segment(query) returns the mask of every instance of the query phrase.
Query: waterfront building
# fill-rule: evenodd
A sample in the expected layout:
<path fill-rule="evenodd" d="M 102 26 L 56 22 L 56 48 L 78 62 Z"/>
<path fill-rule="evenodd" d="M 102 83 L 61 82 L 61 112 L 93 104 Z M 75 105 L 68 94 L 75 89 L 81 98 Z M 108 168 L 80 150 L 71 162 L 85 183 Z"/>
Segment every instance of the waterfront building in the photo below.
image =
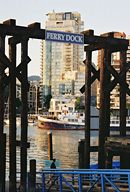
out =
<path fill-rule="evenodd" d="M 30 85 L 28 95 L 28 107 L 29 113 L 38 114 L 39 112 L 39 110 L 42 106 L 42 101 L 40 97 L 41 95 L 40 82 L 39 80 L 41 79 L 36 76 L 30 76 L 29 79 L 29 83 Z"/>
<path fill-rule="evenodd" d="M 117 86 L 111 91 L 110 96 L 110 106 L 112 111 L 114 115 L 119 115 L 120 101 L 119 93 L 119 89 L 120 87 L 118 83 Z M 120 70 L 120 53 L 118 52 L 114 52 L 116 53 L 112 53 L 111 58 L 111 64 L 119 74 Z M 100 95 L 99 95 L 100 93 L 100 84 L 98 81 L 97 86 L 97 108 L 100 108 L 100 99 L 99 101 Z M 112 32 L 114 33 L 114 37 L 117 38 L 121 38 L 125 39 L 126 38 L 126 34 L 125 33 L 117 32 Z M 101 50 L 98 51 L 98 56 L 97 67 L 100 68 L 102 53 L 101 55 Z M 129 70 L 126 75 L 126 79 L 128 84 L 130 84 L 130 70 Z M 130 61 L 130 46 L 128 47 L 127 56 L 127 62 Z M 127 103 L 129 103 L 130 105 L 130 100 L 127 94 Z M 107 36 L 108 33 L 104 33 L 106 34 L 102 34 L 103 36 Z M 130 40 L 130 35 L 129 38 Z M 113 76 L 112 78 L 114 78 Z"/>
<path fill-rule="evenodd" d="M 69 108 L 67 109 L 71 112 L 75 112 L 75 103 L 76 99 L 68 96 L 69 97 L 65 96 L 61 96 L 63 97 L 56 97 L 51 99 L 50 103 L 49 114 L 52 115 L 56 116 L 61 113 L 62 113 L 64 107 Z"/>
<path fill-rule="evenodd" d="M 83 45 L 64 43 L 50 42 L 46 41 L 42 41 L 41 44 L 41 84 L 43 87 L 43 97 L 47 95 L 58 96 L 66 95 L 66 94 L 71 96 L 76 95 L 81 95 L 80 90 L 80 89 L 83 85 L 85 80 L 85 68 L 83 62 L 84 51 L 84 47 Z M 56 13 L 53 11 L 52 13 L 48 13 L 47 15 L 48 17 L 48 21 L 46 21 L 45 28 L 47 30 L 58 31 L 74 33 L 80 33 L 84 28 L 84 23 L 81 19 L 81 15 L 79 13 L 75 12 L 62 12 Z"/>

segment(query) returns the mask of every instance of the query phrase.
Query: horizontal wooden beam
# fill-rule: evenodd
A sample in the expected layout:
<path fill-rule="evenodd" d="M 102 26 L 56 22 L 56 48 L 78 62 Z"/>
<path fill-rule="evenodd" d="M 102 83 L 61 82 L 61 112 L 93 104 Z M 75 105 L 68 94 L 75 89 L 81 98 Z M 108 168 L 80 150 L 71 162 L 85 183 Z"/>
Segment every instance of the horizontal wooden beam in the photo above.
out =
<path fill-rule="evenodd" d="M 4 20 L 3 24 L 14 26 L 16 25 L 16 20 L 14 19 L 10 19 L 5 21 Z"/>
<path fill-rule="evenodd" d="M 101 43 L 97 44 L 93 43 L 95 44 L 91 44 L 89 45 L 84 47 L 84 51 L 86 52 L 87 51 L 94 51 L 104 49 L 109 49 L 111 53 L 115 52 L 119 52 L 125 50 L 129 49 L 128 48 L 128 45 L 123 46 L 117 45 L 109 45 L 104 43 L 100 44 Z"/>
<path fill-rule="evenodd" d="M 39 23 L 37 24 L 30 24 L 29 27 L 18 26 L 8 25 L 9 22 L 5 22 L 4 24 L 0 24 L 0 33 L 1 35 L 18 36 L 16 37 L 25 35 L 28 36 L 29 38 L 44 39 L 45 39 L 45 29 L 39 29 Z M 127 46 L 129 45 L 129 41 L 125 39 L 113 38 L 109 37 L 97 36 L 92 35 L 93 33 L 93 31 L 91 30 L 89 30 L 89 35 L 85 34 L 84 35 L 84 44 L 93 44 L 97 43 L 102 44 L 102 43 L 114 45 Z"/>
<path fill-rule="evenodd" d="M 82 31 L 81 34 L 88 35 L 92 35 L 93 37 L 94 33 L 94 30 L 89 29 L 89 30 Z"/>
<path fill-rule="evenodd" d="M 103 44 L 108 45 L 106 44 L 110 45 L 108 44 L 113 45 L 117 45 L 127 47 L 129 44 L 129 40 L 116 38 L 106 37 L 100 36 L 96 36 L 84 35 L 84 44 L 94 44 L 92 43 L 97 44 Z"/>
<path fill-rule="evenodd" d="M 36 22 L 35 23 L 29 24 L 28 27 L 35 28 L 36 29 L 40 29 L 41 28 L 41 24 Z"/>
<path fill-rule="evenodd" d="M 17 44 L 21 43 L 21 42 L 23 38 L 24 37 L 26 36 L 22 36 L 18 35 L 20 36 L 10 37 L 8 40 L 8 44 Z M 27 35 L 26 38 L 27 42 L 29 39 L 29 37 Z"/>
<path fill-rule="evenodd" d="M 11 26 L 10 28 L 10 25 L 4 24 L 0 24 L 0 34 L 3 35 L 15 36 L 20 37 L 24 35 L 30 37 L 28 38 L 41 39 L 45 39 L 45 29 L 38 29 L 34 27 L 30 27 L 16 26 Z"/>
<path fill-rule="evenodd" d="M 90 152 L 98 152 L 98 146 L 90 146 Z"/>
<path fill-rule="evenodd" d="M 21 141 L 17 140 L 16 141 L 16 146 L 20 146 L 19 147 L 21 146 Z M 27 148 L 30 148 L 30 144 L 31 143 L 27 142 Z"/>

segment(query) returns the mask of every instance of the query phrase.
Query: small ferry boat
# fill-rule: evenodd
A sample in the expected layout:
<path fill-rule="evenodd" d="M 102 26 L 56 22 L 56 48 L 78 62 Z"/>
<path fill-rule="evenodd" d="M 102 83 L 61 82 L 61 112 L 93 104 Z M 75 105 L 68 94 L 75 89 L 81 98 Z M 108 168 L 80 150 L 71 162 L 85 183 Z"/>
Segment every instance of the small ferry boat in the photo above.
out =
<path fill-rule="evenodd" d="M 38 116 L 38 126 L 39 128 L 48 129 L 59 129 L 76 130 L 84 130 L 85 126 L 85 113 L 72 112 L 64 111 L 64 112 L 60 114 L 56 117 L 48 116 Z M 95 108 L 95 111 L 92 111 L 90 124 L 91 126 L 91 130 L 98 130 L 99 128 L 99 114 Z M 119 117 L 111 117 L 110 122 L 110 131 L 115 132 L 119 132 L 120 128 L 120 121 Z M 126 131 L 130 131 L 130 117 L 127 117 L 126 122 Z"/>
<path fill-rule="evenodd" d="M 64 108 L 62 112 L 63 113 L 58 114 L 58 116 L 57 117 L 47 116 L 38 116 L 38 126 L 39 128 L 48 129 L 59 129 L 76 130 L 83 130 L 85 126 L 85 113 L 83 112 L 72 112 L 68 111 L 68 108 Z M 96 130 L 98 129 L 99 121 L 99 113 L 97 109 L 96 108 L 92 108 L 91 111 L 91 129 Z"/>
<path fill-rule="evenodd" d="M 113 131 L 119 131 L 120 127 L 120 118 L 118 117 L 111 117 L 110 122 L 110 130 Z M 126 131 L 130 131 L 130 117 L 127 117 L 126 120 Z"/>

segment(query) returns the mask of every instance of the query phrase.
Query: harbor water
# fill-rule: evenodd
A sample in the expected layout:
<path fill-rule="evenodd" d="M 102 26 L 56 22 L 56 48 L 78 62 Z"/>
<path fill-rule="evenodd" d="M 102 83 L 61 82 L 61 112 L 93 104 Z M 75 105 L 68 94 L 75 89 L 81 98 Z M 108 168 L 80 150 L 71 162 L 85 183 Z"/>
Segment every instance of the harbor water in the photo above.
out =
<path fill-rule="evenodd" d="M 45 168 L 45 160 L 49 160 L 48 157 L 48 132 L 52 132 L 53 150 L 53 158 L 55 158 L 60 161 L 60 168 L 69 169 L 73 168 L 76 169 L 78 168 L 78 147 L 79 141 L 80 139 L 84 139 L 85 136 L 84 131 L 78 130 L 48 130 L 40 129 L 36 126 L 29 126 L 28 129 L 28 141 L 30 144 L 30 148 L 27 149 L 27 160 L 28 158 L 27 165 L 29 171 L 29 160 L 34 159 L 36 159 L 36 167 L 37 171 L 40 171 Z M 6 132 L 7 138 L 6 157 L 7 157 L 6 161 L 6 165 L 7 173 L 8 175 L 9 169 L 9 127 L 5 125 L 4 130 L 5 134 Z M 97 132 L 93 130 L 91 137 L 91 145 L 98 145 L 98 141 Z M 20 171 L 20 147 L 17 147 L 17 171 Z M 93 164 L 97 163 L 97 153 L 93 152 L 92 154 L 91 152 L 91 164 Z M 21 134 L 21 126 L 17 127 L 17 140 L 20 140 Z"/>

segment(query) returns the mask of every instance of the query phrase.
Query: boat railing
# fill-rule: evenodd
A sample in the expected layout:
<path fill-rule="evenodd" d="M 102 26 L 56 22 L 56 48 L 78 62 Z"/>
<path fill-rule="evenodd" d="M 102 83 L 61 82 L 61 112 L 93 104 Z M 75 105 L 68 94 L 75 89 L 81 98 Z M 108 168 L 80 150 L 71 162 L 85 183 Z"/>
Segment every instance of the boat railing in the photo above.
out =
<path fill-rule="evenodd" d="M 130 170 L 116 169 L 88 169 L 45 169 L 40 172 L 36 172 L 36 185 L 37 191 L 41 191 L 39 192 L 45 191 L 56 190 L 61 192 L 65 189 L 68 191 L 72 190 L 71 191 L 75 192 L 78 190 L 79 192 L 83 192 L 83 190 L 88 191 L 92 190 L 97 188 L 103 192 L 107 189 L 110 191 L 115 191 L 119 192 L 123 190 L 125 186 L 125 191 L 130 191 Z M 27 184 L 28 188 L 27 191 L 29 192 L 29 177 L 30 173 L 28 171 L 27 176 Z"/>

